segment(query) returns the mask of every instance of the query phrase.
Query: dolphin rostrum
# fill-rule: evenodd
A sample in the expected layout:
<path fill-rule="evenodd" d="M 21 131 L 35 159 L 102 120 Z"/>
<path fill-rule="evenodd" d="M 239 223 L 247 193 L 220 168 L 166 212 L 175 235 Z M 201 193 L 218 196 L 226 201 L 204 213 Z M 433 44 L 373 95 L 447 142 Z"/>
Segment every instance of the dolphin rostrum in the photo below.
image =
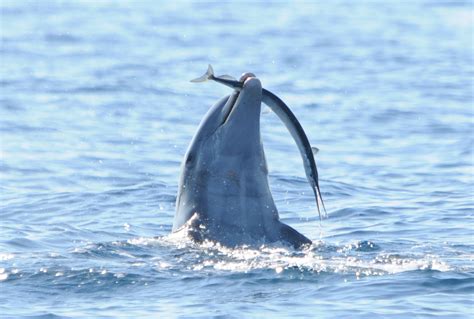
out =
<path fill-rule="evenodd" d="M 262 89 L 262 102 L 266 104 L 280 119 L 286 127 L 295 141 L 300 152 L 302 158 L 307 179 L 309 182 L 314 193 L 319 216 L 321 221 L 320 201 L 325 213 L 326 211 L 319 185 L 319 181 L 317 167 L 315 161 L 314 156 L 319 150 L 315 147 L 311 147 L 308 139 L 301 125 L 295 116 L 286 104 L 277 96 L 271 92 L 263 88 Z M 212 66 L 210 64 L 206 73 L 202 76 L 190 81 L 196 83 L 212 80 L 237 90 L 241 89 L 243 85 L 243 81 L 238 81 L 229 75 L 215 76 Z M 247 76 L 255 76 L 251 73 L 247 73 L 242 76 L 244 78 Z"/>
<path fill-rule="evenodd" d="M 309 239 L 291 227 L 281 222 L 268 183 L 268 171 L 260 133 L 260 119 L 262 96 L 262 87 L 259 79 L 253 76 L 247 76 L 242 80 L 238 90 L 220 100 L 207 112 L 189 146 L 183 161 L 176 204 L 176 212 L 173 224 L 173 232 L 184 231 L 197 241 L 209 240 L 218 242 L 226 246 L 251 245 L 281 241 L 296 247 L 312 243 Z"/>

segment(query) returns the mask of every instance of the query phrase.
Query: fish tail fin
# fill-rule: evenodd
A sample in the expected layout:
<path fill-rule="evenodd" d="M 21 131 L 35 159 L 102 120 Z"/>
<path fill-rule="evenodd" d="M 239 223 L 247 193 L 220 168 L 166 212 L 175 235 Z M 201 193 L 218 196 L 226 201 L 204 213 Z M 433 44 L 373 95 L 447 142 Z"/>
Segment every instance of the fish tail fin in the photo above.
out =
<path fill-rule="evenodd" d="M 319 188 L 319 184 L 318 187 L 319 198 L 321 202 L 322 207 L 324 212 L 324 216 L 327 217 L 328 217 L 327 211 L 323 200 L 321 192 Z"/>
<path fill-rule="evenodd" d="M 210 79 L 214 76 L 214 71 L 211 65 L 209 63 L 206 73 L 200 77 L 197 78 L 190 81 L 191 82 L 195 83 L 204 82 Z"/>
<path fill-rule="evenodd" d="M 317 185 L 314 187 L 314 191 L 316 195 L 316 203 L 320 221 L 321 222 L 323 217 L 327 217 L 327 213 L 320 189 L 319 185 Z M 324 215 L 321 214 L 321 208 L 323 209 Z"/>

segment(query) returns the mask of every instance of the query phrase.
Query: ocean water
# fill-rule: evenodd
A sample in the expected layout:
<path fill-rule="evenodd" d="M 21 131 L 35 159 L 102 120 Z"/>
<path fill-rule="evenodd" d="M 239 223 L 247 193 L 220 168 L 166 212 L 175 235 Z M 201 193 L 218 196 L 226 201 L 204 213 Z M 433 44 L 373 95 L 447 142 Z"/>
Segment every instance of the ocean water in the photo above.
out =
<path fill-rule="evenodd" d="M 0 145 L 0 318 L 177 318 L 474 318 L 473 127 L 473 6 L 471 1 L 382 1 L 266 2 L 22 1 L 0 1 L 1 60 Z M 256 73 L 265 87 L 284 100 L 299 119 L 313 145 L 321 149 L 316 159 L 328 215 L 320 224 L 312 192 L 306 180 L 297 147 L 276 115 L 264 112 L 261 119 L 271 187 L 282 220 L 315 241 L 312 247 L 299 252 L 280 245 L 229 249 L 214 243 L 197 245 L 184 238 L 170 236 L 181 161 L 200 120 L 213 102 L 231 91 L 215 83 L 191 84 L 189 80 L 203 74 L 210 62 L 218 74 Z"/>

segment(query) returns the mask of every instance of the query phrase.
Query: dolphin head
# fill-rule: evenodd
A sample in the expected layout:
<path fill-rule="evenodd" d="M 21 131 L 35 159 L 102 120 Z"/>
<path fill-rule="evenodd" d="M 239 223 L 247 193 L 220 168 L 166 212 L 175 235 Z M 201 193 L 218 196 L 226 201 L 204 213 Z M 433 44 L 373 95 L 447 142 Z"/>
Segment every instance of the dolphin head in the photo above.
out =
<path fill-rule="evenodd" d="M 238 91 L 234 91 L 231 95 L 220 100 L 211 108 L 201 123 L 197 133 L 195 136 L 185 157 L 185 161 L 190 165 L 192 161 L 196 162 L 209 163 L 213 160 L 218 158 L 221 160 L 227 156 L 242 157 L 248 157 L 255 153 L 261 147 L 260 138 L 260 120 L 262 93 L 262 86 L 260 80 L 255 77 L 246 77 L 242 88 Z"/>
<path fill-rule="evenodd" d="M 267 170 L 260 133 L 260 119 L 262 95 L 262 86 L 260 80 L 254 76 L 246 76 L 243 80 L 243 85 L 241 89 L 218 101 L 208 112 L 202 121 L 190 145 L 184 158 L 177 200 L 177 210 L 172 230 L 178 229 L 192 217 L 194 213 L 199 213 L 202 218 L 215 221 L 222 224 L 225 212 L 213 213 L 216 207 L 225 207 L 229 211 L 233 209 L 243 209 L 236 206 L 239 200 L 249 194 L 242 194 L 242 189 L 254 196 L 258 196 L 263 188 L 265 193 L 269 193 L 267 181 Z M 264 183 L 263 187 L 253 180 Z M 225 223 L 232 223 L 227 217 Z"/>

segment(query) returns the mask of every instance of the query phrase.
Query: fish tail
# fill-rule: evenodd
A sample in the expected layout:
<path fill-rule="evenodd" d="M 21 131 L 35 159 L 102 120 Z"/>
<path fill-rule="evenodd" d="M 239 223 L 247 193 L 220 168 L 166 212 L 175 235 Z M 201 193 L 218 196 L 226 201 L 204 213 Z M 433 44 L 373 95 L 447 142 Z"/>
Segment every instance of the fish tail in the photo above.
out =
<path fill-rule="evenodd" d="M 197 78 L 190 81 L 191 82 L 195 83 L 204 82 L 208 80 L 213 78 L 214 76 L 214 71 L 211 65 L 209 63 L 206 73 L 200 77 Z"/>
<path fill-rule="evenodd" d="M 317 185 L 314 187 L 314 191 L 316 195 L 316 203 L 320 221 L 321 222 L 323 216 L 327 217 L 327 212 L 322 196 L 319 185 Z M 321 208 L 323 209 L 324 215 L 321 214 Z"/>
<path fill-rule="evenodd" d="M 326 217 L 328 216 L 327 212 L 322 196 L 319 186 L 319 184 L 317 187 L 319 195 L 319 199 L 321 202 L 322 207 L 324 212 L 324 216 Z"/>

